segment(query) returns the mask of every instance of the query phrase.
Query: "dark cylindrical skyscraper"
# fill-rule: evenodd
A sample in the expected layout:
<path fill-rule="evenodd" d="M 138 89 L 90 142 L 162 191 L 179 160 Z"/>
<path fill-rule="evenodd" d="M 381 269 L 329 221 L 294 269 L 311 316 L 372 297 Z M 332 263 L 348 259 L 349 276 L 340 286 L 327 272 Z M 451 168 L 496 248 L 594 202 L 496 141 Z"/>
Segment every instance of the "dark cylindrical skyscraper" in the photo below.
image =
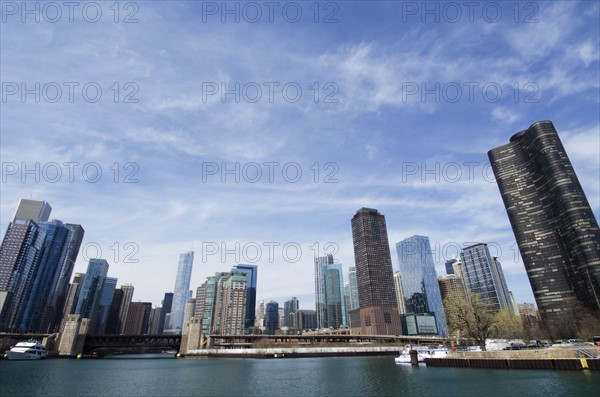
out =
<path fill-rule="evenodd" d="M 520 250 L 540 313 L 553 338 L 574 337 L 579 328 L 600 318 L 600 229 L 569 159 L 554 127 L 550 121 L 541 121 L 514 135 L 508 144 L 490 150 L 488 154 L 507 213 Z"/>
<path fill-rule="evenodd" d="M 352 322 L 353 332 L 359 332 L 363 334 L 369 334 L 396 335 L 401 333 L 401 327 L 393 279 L 393 271 L 385 218 L 377 209 L 361 208 L 351 220 L 355 259 L 357 284 L 359 303 L 359 317 L 351 312 L 349 315 L 361 323 Z"/>

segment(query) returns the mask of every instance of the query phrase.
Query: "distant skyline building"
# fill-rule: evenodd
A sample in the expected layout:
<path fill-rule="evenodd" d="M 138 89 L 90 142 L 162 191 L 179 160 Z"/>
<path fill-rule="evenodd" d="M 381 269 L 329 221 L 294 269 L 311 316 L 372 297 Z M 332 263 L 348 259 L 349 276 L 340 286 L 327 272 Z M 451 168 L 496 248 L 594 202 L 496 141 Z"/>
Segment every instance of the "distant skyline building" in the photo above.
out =
<path fill-rule="evenodd" d="M 164 294 L 161 307 L 160 316 L 157 332 L 159 334 L 163 334 L 164 330 L 165 321 L 167 314 L 171 312 L 172 306 L 173 297 L 173 293 L 168 292 Z"/>
<path fill-rule="evenodd" d="M 134 291 L 134 287 L 131 283 L 127 283 L 120 286 L 123 295 L 120 304 L 118 317 L 119 319 L 119 334 L 125 334 L 126 330 L 125 329 L 129 313 L 130 305 L 132 301 Z"/>
<path fill-rule="evenodd" d="M 466 287 L 469 292 L 478 294 L 491 312 L 497 312 L 503 309 L 508 309 L 512 314 L 512 307 L 506 283 L 500 263 L 496 258 L 491 256 L 487 244 L 483 243 L 479 243 L 465 248 L 461 252 L 461 259 L 464 282 Z"/>
<path fill-rule="evenodd" d="M 264 321 L 265 325 L 265 333 L 269 335 L 274 335 L 279 328 L 279 305 L 276 301 L 271 301 L 266 304 L 265 311 L 265 317 Z"/>
<path fill-rule="evenodd" d="M 360 208 L 351 220 L 359 303 L 359 308 L 350 312 L 353 333 L 384 335 L 400 335 L 401 327 L 393 281 L 393 271 L 385 218 L 377 209 L 366 208 Z"/>
<path fill-rule="evenodd" d="M 600 319 L 600 228 L 558 134 L 551 121 L 541 121 L 533 124 L 527 129 L 512 135 L 509 143 L 490 150 L 488 156 L 523 260 L 542 320 L 553 338 L 574 337 L 573 314 L 588 314 L 593 318 Z"/>
<path fill-rule="evenodd" d="M 441 294 L 442 301 L 451 296 L 455 297 L 462 300 L 467 301 L 467 290 L 461 277 L 455 274 L 450 274 L 442 276 L 438 276 L 438 281 Z"/>
<path fill-rule="evenodd" d="M 149 302 L 131 302 L 129 307 L 128 316 L 125 325 L 125 335 L 143 335 L 148 333 L 149 321 L 150 315 L 152 308 L 152 304 Z"/>
<path fill-rule="evenodd" d="M 257 265 L 242 264 L 238 264 L 232 269 L 244 272 L 247 276 L 246 306 L 245 323 L 244 328 L 249 329 L 253 327 L 256 319 L 256 299 L 257 277 Z"/>
<path fill-rule="evenodd" d="M 117 283 L 117 278 L 111 277 L 106 277 L 104 281 L 103 287 L 100 295 L 98 309 L 96 316 L 93 322 L 93 334 L 104 334 L 107 328 L 111 306 L 113 299 Z"/>
<path fill-rule="evenodd" d="M 189 251 L 180 255 L 174 290 L 173 295 L 173 302 L 171 312 L 165 325 L 166 329 L 166 333 L 176 334 L 181 333 L 183 325 L 183 320 L 186 303 L 191 296 L 191 293 L 189 287 L 193 265 L 194 253 L 193 251 Z"/>
<path fill-rule="evenodd" d="M 94 327 L 93 323 L 97 318 L 99 308 L 100 298 L 109 267 L 108 262 L 103 259 L 94 258 L 89 260 L 87 269 L 81 285 L 81 289 L 79 293 L 79 297 L 76 308 L 75 314 L 79 314 L 82 318 L 86 318 L 90 320 L 90 327 Z"/>
<path fill-rule="evenodd" d="M 222 273 L 216 282 L 213 321 L 213 333 L 223 335 L 240 335 L 244 334 L 246 319 L 247 274 L 235 269 L 227 273 Z"/>
<path fill-rule="evenodd" d="M 290 328 L 297 328 L 296 318 L 295 317 L 295 313 L 299 308 L 299 300 L 295 297 L 293 297 L 289 300 L 284 302 L 284 321 L 283 326 L 286 326 Z"/>
<path fill-rule="evenodd" d="M 395 272 L 394 275 L 394 283 L 396 295 L 399 314 L 401 315 L 406 313 L 406 308 L 404 300 L 404 295 L 402 287 L 402 280 L 400 272 Z"/>
<path fill-rule="evenodd" d="M 356 273 L 356 266 L 349 266 L 348 276 L 349 280 L 348 281 L 349 289 L 350 305 L 347 307 L 347 311 L 352 310 L 359 308 L 359 304 L 358 291 Z"/>
<path fill-rule="evenodd" d="M 448 336 L 445 314 L 429 240 L 426 236 L 415 235 L 401 241 L 396 244 L 400 273 L 406 313 L 411 314 L 431 314 L 435 315 L 435 321 L 438 334 L 443 337 Z"/>
<path fill-rule="evenodd" d="M 315 258 L 315 284 L 316 302 L 317 324 L 318 328 L 332 328 L 336 329 L 347 326 L 346 313 L 346 306 L 344 296 L 343 271 L 342 265 L 335 260 L 331 254 L 327 254 Z"/>
<path fill-rule="evenodd" d="M 256 317 L 255 326 L 259 328 L 264 326 L 265 305 L 264 300 L 260 300 L 256 313 Z"/>

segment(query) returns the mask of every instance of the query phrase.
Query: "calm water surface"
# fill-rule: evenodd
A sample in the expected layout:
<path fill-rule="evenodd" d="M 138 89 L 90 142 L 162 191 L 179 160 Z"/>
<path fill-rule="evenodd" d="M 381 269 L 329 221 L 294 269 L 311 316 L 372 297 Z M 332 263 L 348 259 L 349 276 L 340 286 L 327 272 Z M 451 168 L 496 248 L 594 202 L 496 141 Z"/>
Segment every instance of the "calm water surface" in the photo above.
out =
<path fill-rule="evenodd" d="M 33 362 L 0 361 L 0 396 L 233 396 L 237 395 L 258 396 L 469 396 L 543 396 L 547 397 L 566 396 L 595 396 L 600 390 L 600 375 L 597 371 L 505 370 L 413 367 L 394 364 L 394 356 L 279 359 L 243 359 L 219 358 L 153 359 L 142 355 L 92 360 L 52 359 Z"/>

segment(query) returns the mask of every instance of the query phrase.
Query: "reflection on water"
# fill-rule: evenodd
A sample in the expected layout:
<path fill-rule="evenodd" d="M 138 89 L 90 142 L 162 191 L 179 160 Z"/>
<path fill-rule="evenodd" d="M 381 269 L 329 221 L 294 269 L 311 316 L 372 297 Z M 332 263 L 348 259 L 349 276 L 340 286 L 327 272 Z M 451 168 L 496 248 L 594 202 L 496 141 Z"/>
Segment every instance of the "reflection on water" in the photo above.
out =
<path fill-rule="evenodd" d="M 254 396 L 317 396 L 325 395 L 398 396 L 534 396 L 595 395 L 600 379 L 599 371 L 508 370 L 413 367 L 409 365 L 395 365 L 393 356 L 279 359 L 196 358 L 174 359 L 167 354 L 111 356 L 107 359 L 51 359 L 33 362 L 0 361 L 0 391 L 2 396 L 24 395 L 41 396 L 225 396 L 237 395 Z"/>

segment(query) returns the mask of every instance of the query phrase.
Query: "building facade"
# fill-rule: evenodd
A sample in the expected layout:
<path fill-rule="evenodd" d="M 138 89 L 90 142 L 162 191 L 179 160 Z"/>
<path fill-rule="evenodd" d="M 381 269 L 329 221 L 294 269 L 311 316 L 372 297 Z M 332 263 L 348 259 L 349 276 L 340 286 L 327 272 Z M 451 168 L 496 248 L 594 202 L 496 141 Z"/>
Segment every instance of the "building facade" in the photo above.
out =
<path fill-rule="evenodd" d="M 492 312 L 497 312 L 501 310 L 506 309 L 512 313 L 512 307 L 507 287 L 501 266 L 499 261 L 490 254 L 487 244 L 479 243 L 465 248 L 461 251 L 461 261 L 464 280 L 467 290 L 472 293 L 478 294 L 487 307 Z"/>
<path fill-rule="evenodd" d="M 400 335 L 401 327 L 393 281 L 393 272 L 386 225 L 385 217 L 375 209 L 360 208 L 351 220 L 356 272 L 359 308 L 351 312 L 352 333 L 387 335 Z"/>
<path fill-rule="evenodd" d="M 567 325 L 573 323 L 575 313 L 587 314 L 596 319 L 600 318 L 600 228 L 556 130 L 551 121 L 541 121 L 533 124 L 527 129 L 512 136 L 509 143 L 490 150 L 488 155 L 528 276 L 542 320 L 553 337 L 572 337 L 574 332 Z"/>
<path fill-rule="evenodd" d="M 176 334 L 183 332 L 182 331 L 184 316 L 185 306 L 191 295 L 189 288 L 193 265 L 194 255 L 194 251 L 189 251 L 180 255 L 173 295 L 173 301 L 170 314 L 167 319 L 165 326 L 165 333 Z"/>
<path fill-rule="evenodd" d="M 435 316 L 437 332 L 443 337 L 447 336 L 447 328 L 445 314 L 440 291 L 435 267 L 428 237 L 415 235 L 401 241 L 396 244 L 396 248 L 399 262 L 399 269 L 404 297 L 405 309 L 407 314 L 431 314 Z"/>
<path fill-rule="evenodd" d="M 237 264 L 232 270 L 241 272 L 246 274 L 247 279 L 246 283 L 247 289 L 246 294 L 246 311 L 244 327 L 247 330 L 253 328 L 256 320 L 256 305 L 257 271 L 257 265 Z"/>
<path fill-rule="evenodd" d="M 84 277 L 81 283 L 81 287 L 77 304 L 75 314 L 79 314 L 82 318 L 86 318 L 90 320 L 90 328 L 94 327 L 93 321 L 97 319 L 98 315 L 101 294 L 107 274 L 109 266 L 106 260 L 94 258 L 89 260 L 87 269 Z"/>

